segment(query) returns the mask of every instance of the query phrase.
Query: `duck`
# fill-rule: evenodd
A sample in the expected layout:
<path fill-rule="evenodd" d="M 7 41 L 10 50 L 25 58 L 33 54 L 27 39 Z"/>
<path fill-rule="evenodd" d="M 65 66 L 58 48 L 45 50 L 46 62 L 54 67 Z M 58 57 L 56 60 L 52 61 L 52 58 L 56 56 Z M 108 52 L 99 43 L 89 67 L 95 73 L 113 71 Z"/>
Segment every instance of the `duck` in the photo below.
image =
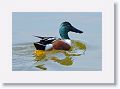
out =
<path fill-rule="evenodd" d="M 66 51 L 70 49 L 72 45 L 72 43 L 70 37 L 68 35 L 69 32 L 81 33 L 80 34 L 84 32 L 80 30 L 71 25 L 69 22 L 65 21 L 66 22 L 62 22 L 59 29 L 59 33 L 61 38 L 53 37 L 48 37 L 34 36 L 41 39 L 40 40 L 39 42 L 35 42 L 34 45 L 36 49 L 37 50 L 41 50 L 45 51 L 50 50 L 66 50 Z"/>

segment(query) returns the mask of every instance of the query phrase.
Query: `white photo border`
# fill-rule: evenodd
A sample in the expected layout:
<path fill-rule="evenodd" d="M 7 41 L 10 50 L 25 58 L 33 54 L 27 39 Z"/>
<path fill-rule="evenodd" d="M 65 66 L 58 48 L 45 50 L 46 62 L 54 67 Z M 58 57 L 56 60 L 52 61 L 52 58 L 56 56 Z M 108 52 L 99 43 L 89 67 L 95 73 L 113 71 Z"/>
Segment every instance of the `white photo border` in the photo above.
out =
<path fill-rule="evenodd" d="M 19 0 L 21 1 L 15 0 L 4 0 L 0 1 L 0 13 L 1 11 L 0 18 L 0 25 L 1 23 L 0 30 L 0 42 L 1 40 L 0 49 L 0 55 L 1 53 L 0 64 L 1 68 L 0 69 L 0 81 L 3 83 L 114 83 L 114 5 L 113 0 L 91 0 L 93 1 L 87 0 L 35 0 Z M 12 71 L 12 12 L 102 12 L 102 71 Z M 69 1 L 69 4 L 65 4 L 68 3 Z"/>

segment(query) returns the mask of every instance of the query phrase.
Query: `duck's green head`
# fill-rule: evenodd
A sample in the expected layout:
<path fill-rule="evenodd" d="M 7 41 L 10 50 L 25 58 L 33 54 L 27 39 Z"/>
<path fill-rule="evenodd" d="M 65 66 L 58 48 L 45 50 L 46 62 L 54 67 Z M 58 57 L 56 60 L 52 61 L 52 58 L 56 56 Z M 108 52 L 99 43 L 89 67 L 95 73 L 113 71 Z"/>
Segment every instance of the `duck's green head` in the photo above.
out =
<path fill-rule="evenodd" d="M 72 26 L 69 22 L 63 22 L 60 27 L 59 32 L 62 39 L 70 39 L 68 35 L 68 32 L 72 31 L 71 32 L 79 33 L 83 33 L 83 31 L 81 31 Z"/>

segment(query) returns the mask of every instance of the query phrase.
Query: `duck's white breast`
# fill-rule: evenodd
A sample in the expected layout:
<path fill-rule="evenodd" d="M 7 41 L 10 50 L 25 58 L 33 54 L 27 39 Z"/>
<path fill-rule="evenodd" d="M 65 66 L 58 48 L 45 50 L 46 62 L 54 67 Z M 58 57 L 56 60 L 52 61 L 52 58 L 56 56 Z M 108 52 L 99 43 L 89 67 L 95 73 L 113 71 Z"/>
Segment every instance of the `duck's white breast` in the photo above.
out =
<path fill-rule="evenodd" d="M 67 39 L 66 39 L 62 41 L 64 41 L 64 42 L 71 46 L 72 44 L 71 40 Z"/>

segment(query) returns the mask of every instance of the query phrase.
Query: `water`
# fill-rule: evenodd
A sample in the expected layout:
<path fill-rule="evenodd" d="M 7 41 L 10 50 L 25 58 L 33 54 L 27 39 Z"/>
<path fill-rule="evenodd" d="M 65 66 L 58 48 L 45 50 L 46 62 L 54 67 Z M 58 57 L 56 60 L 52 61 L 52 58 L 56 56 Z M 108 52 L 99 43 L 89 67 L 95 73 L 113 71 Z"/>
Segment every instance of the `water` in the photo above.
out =
<path fill-rule="evenodd" d="M 86 45 L 82 43 L 78 41 L 74 41 L 73 43 L 74 45 L 71 47 L 73 47 L 71 51 L 56 51 L 58 50 L 52 51 L 47 51 L 46 52 L 46 56 L 44 57 L 42 57 L 43 55 L 44 54 L 36 56 L 37 55 L 34 55 L 38 53 L 36 52 L 42 52 L 40 51 L 39 50 L 37 51 L 34 46 L 33 43 L 16 44 L 14 44 L 12 50 L 13 48 L 13 71 L 40 71 L 44 70 L 53 71 L 78 71 L 83 70 L 83 71 L 87 70 L 85 71 L 92 70 L 100 70 L 99 67 L 97 69 L 98 64 L 95 68 L 94 65 L 93 67 L 89 64 L 87 64 L 89 60 L 89 63 L 90 61 L 86 55 L 87 50 L 86 49 Z M 79 45 L 75 45 L 75 44 L 79 42 L 81 44 Z M 63 52 L 67 52 L 67 54 L 63 54 Z M 43 52 L 45 52 L 45 51 L 42 51 Z M 36 53 L 34 53 L 35 51 Z M 95 64 L 91 64 L 93 65 Z"/>
<path fill-rule="evenodd" d="M 12 55 L 13 59 L 12 60 L 12 66 L 13 68 L 11 69 L 16 70 L 25 70 L 23 71 L 28 70 L 35 70 L 34 66 L 34 62 L 35 63 L 33 59 L 33 55 L 31 54 L 33 54 L 33 50 L 35 49 L 32 43 L 26 43 L 22 44 L 17 44 L 13 45 L 12 50 L 13 57 Z"/>
<path fill-rule="evenodd" d="M 63 12 L 57 13 L 42 13 L 38 12 L 34 13 L 30 12 L 29 13 L 15 12 L 17 13 L 14 12 L 12 16 L 13 16 L 13 31 L 12 58 L 12 70 L 15 71 L 44 71 L 41 69 L 34 66 L 36 66 L 40 64 L 42 66 L 48 69 L 46 70 L 49 71 L 101 71 L 102 69 L 102 14 L 99 12 L 94 12 L 88 13 L 90 12 L 85 12 L 71 13 L 73 12 L 65 13 L 61 13 Z M 52 36 L 59 37 L 59 32 L 58 34 L 59 25 L 64 21 L 68 21 L 75 27 L 82 30 L 84 32 L 83 34 L 69 33 L 70 38 L 76 40 L 78 40 L 86 44 L 86 50 L 84 55 L 78 56 L 74 56 L 72 57 L 73 61 L 73 64 L 69 66 L 66 66 L 52 60 L 42 61 L 36 63 L 33 53 L 35 49 L 33 43 L 40 40 L 32 36 L 34 35 L 45 36 Z M 62 57 L 60 56 L 64 54 L 57 54 L 57 56 Z M 44 65 L 41 64 L 46 64 Z"/>
<path fill-rule="evenodd" d="M 69 66 L 73 65 L 74 59 L 73 57 L 78 56 L 84 55 L 86 50 L 86 48 L 85 44 L 82 43 L 78 41 L 72 41 L 72 46 L 70 50 L 69 51 L 59 50 L 48 51 L 36 50 L 34 46 L 33 47 L 33 43 L 19 44 L 14 44 L 12 49 L 14 50 L 12 52 L 13 56 L 13 70 L 19 70 L 26 71 L 31 70 L 35 71 L 33 70 L 38 70 L 38 68 L 42 70 L 49 70 L 49 69 L 52 64 L 50 63 L 54 62 L 58 64 L 57 66 L 64 65 L 63 67 Z M 56 68 L 52 68 L 53 71 Z M 48 67 L 44 67 L 44 66 L 48 66 Z M 44 52 L 45 54 L 45 55 L 43 54 Z"/>

